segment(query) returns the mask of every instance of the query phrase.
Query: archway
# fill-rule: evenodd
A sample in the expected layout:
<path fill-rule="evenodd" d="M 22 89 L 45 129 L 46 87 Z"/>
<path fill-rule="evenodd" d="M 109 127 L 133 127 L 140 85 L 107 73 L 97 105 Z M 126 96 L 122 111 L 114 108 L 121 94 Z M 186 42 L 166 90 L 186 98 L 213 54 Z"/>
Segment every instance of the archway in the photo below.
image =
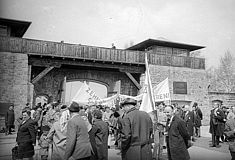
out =
<path fill-rule="evenodd" d="M 72 81 L 66 82 L 66 87 L 65 98 L 65 102 L 66 104 L 70 103 L 73 98 L 82 85 L 84 81 L 85 80 L 79 80 L 75 81 Z M 89 86 L 96 94 L 98 96 L 101 98 L 106 98 L 107 96 L 107 85 L 106 85 L 103 83 L 95 81 L 87 80 L 86 81 Z"/>

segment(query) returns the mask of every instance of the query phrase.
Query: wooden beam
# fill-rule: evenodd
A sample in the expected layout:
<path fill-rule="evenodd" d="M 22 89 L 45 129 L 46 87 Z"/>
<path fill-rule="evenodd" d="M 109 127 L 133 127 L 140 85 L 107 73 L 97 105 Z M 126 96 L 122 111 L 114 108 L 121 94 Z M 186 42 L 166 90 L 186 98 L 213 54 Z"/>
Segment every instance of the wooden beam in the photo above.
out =
<path fill-rule="evenodd" d="M 38 81 L 43 77 L 55 67 L 52 66 L 50 67 L 48 67 L 46 68 L 32 80 L 33 85 L 34 84 Z"/>
<path fill-rule="evenodd" d="M 140 90 L 141 88 L 141 86 L 136 80 L 129 72 L 125 72 L 125 73 L 128 77 L 133 83 L 137 88 L 138 89 Z"/>
<path fill-rule="evenodd" d="M 131 67 L 127 65 L 122 64 L 118 64 L 114 63 L 115 64 L 110 64 L 103 62 L 98 63 L 98 61 L 94 62 L 93 61 L 89 62 L 90 61 L 85 61 L 73 59 L 69 60 L 69 59 L 62 60 L 56 59 L 41 59 L 36 57 L 32 57 L 32 55 L 29 59 L 29 64 L 33 66 L 37 66 L 46 67 L 53 66 L 57 68 L 61 67 L 61 65 L 78 66 L 96 67 L 103 68 L 117 69 L 121 72 L 138 73 L 144 73 L 145 71 L 145 65 L 135 66 L 132 65 Z"/>

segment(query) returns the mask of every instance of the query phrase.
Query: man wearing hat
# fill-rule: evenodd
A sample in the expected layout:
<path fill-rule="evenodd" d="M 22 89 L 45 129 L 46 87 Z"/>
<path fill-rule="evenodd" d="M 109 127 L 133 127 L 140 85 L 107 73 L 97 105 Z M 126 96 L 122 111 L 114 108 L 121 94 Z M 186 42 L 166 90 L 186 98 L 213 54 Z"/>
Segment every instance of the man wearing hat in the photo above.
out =
<path fill-rule="evenodd" d="M 122 159 L 125 160 L 152 160 L 152 154 L 150 142 L 150 138 L 153 131 L 153 126 L 152 121 L 150 117 L 146 112 L 142 111 L 140 111 L 135 107 L 137 103 L 136 100 L 130 98 L 126 98 L 122 104 L 121 104 L 125 112 L 125 116 L 123 118 L 122 122 L 123 126 L 121 132 L 121 145 Z"/>
<path fill-rule="evenodd" d="M 66 143 L 65 160 L 71 159 L 78 160 L 82 159 L 83 160 L 89 160 L 91 155 L 91 146 L 89 138 L 88 131 L 86 123 L 81 117 L 79 114 L 80 109 L 82 108 L 81 104 L 75 103 L 77 102 L 72 102 L 72 103 L 69 108 L 70 113 L 71 117 L 67 125 L 67 136 Z"/>
<path fill-rule="evenodd" d="M 224 130 L 223 132 L 224 126 L 224 121 L 225 117 L 224 113 L 221 109 L 220 106 L 222 105 L 222 101 L 220 100 L 215 100 L 211 102 L 213 103 L 213 109 L 211 110 L 210 119 L 210 130 L 209 130 L 212 135 L 212 143 L 211 147 L 220 147 L 219 143 L 219 139 L 221 135 L 222 137 Z"/>

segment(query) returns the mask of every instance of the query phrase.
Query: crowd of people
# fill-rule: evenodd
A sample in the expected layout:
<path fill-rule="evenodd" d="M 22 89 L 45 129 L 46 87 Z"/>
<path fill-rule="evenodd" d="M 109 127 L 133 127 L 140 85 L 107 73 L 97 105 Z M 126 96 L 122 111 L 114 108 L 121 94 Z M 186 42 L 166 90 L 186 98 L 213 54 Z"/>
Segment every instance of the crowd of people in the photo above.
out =
<path fill-rule="evenodd" d="M 201 136 L 200 128 L 203 115 L 197 103 L 193 103 L 192 106 L 187 105 L 181 106 L 176 104 L 170 105 L 166 105 L 163 103 L 157 104 L 157 109 L 149 114 L 143 111 L 139 111 L 139 106 L 135 99 L 127 98 L 117 107 L 112 107 L 97 105 L 85 105 L 73 102 L 68 106 L 60 103 L 38 104 L 31 109 L 27 104 L 22 111 L 22 116 L 16 120 L 19 124 L 16 141 L 18 145 L 18 151 L 17 158 L 21 159 L 25 158 L 32 159 L 35 153 L 34 147 L 37 143 L 40 148 L 39 151 L 40 158 L 44 160 L 48 159 L 57 160 L 63 159 L 68 160 L 74 159 L 91 160 L 108 160 L 108 150 L 111 144 L 110 141 L 113 137 L 115 147 L 120 150 L 120 154 L 123 160 L 156 160 L 163 159 L 163 149 L 167 148 L 167 155 L 169 160 L 186 160 L 190 159 L 188 148 L 192 146 L 192 143 L 196 138 Z M 212 135 L 212 147 L 219 147 L 219 143 L 226 141 L 234 142 L 235 138 L 235 113 L 235 108 L 230 109 L 223 107 L 221 102 L 215 101 L 211 110 L 210 123 L 210 132 Z M 230 150 L 233 158 L 235 154 L 235 143 L 230 143 Z M 7 114 L 10 117 L 14 117 L 14 111 L 12 105 Z M 7 134 L 11 134 L 11 130 L 12 124 L 9 124 L 9 117 L 6 121 L 8 125 Z"/>
<path fill-rule="evenodd" d="M 228 107 L 221 105 L 224 103 L 220 100 L 217 100 L 213 101 L 213 104 L 210 116 L 210 130 L 209 130 L 212 136 L 212 143 L 211 147 L 215 147 L 219 148 L 221 146 L 220 143 L 227 142 L 229 143 L 229 148 L 232 158 L 232 160 L 235 160 L 235 106 Z"/>

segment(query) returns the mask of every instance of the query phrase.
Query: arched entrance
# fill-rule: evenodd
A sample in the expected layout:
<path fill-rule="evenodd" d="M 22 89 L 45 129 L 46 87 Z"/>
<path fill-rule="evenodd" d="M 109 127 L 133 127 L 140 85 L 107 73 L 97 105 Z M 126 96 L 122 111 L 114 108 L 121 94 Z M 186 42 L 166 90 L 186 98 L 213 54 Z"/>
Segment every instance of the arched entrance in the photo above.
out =
<path fill-rule="evenodd" d="M 70 103 L 73 98 L 82 85 L 84 81 L 85 80 L 78 80 L 74 81 L 66 82 L 65 100 L 66 105 L 67 104 Z M 107 85 L 106 85 L 103 83 L 96 81 L 86 80 L 86 82 L 89 86 L 96 94 L 98 96 L 101 98 L 106 98 L 107 96 Z"/>

